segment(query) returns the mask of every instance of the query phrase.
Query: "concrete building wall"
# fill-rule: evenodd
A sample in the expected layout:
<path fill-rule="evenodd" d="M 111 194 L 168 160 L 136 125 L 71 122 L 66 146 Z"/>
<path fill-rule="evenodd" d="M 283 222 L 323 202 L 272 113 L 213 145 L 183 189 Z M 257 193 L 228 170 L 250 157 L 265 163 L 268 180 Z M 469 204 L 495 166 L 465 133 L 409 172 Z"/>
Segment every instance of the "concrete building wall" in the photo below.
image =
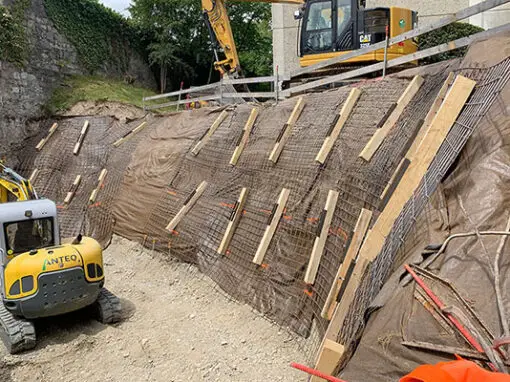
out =
<path fill-rule="evenodd" d="M 288 75 L 299 66 L 299 57 L 297 56 L 298 22 L 293 18 L 294 12 L 300 7 L 292 5 L 272 4 L 273 46 L 273 57 L 274 67 L 278 66 L 280 75 Z M 431 23 L 445 16 L 453 14 L 459 10 L 474 5 L 484 0 L 367 0 L 367 8 L 382 6 L 395 6 L 412 9 L 417 11 L 419 16 L 418 21 L 420 25 Z M 510 4 L 506 4 L 470 18 L 466 21 L 485 29 L 489 29 L 510 22 Z"/>
<path fill-rule="evenodd" d="M 485 29 L 488 29 L 505 24 L 510 22 L 510 3 L 500 6 L 486 12 L 470 17 L 469 20 L 470 23 L 481 27 Z M 469 0 L 469 6 L 471 6 L 481 2 L 483 0 Z"/>
<path fill-rule="evenodd" d="M 299 34 L 298 27 L 299 23 L 294 18 L 294 13 L 300 6 L 285 4 L 272 4 L 272 11 L 273 46 L 273 62 L 275 74 L 277 65 L 279 73 L 283 75 L 288 74 L 299 67 L 299 59 L 297 55 L 298 47 L 298 38 Z"/>

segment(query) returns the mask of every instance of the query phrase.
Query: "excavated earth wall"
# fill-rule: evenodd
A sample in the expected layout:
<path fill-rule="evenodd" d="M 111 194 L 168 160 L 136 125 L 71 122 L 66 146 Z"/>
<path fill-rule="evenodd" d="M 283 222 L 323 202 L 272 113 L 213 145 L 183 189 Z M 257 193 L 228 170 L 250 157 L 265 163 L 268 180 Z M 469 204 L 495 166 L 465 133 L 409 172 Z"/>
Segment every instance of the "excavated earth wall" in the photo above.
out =
<path fill-rule="evenodd" d="M 67 236 L 81 232 L 95 237 L 107 246 L 113 232 L 159 250 L 163 254 L 194 263 L 232 297 L 249 304 L 273 320 L 301 335 L 310 337 L 305 350 L 312 358 L 329 323 L 319 315 L 345 252 L 361 209 L 366 208 L 379 215 L 380 196 L 405 153 L 408 142 L 427 113 L 449 72 L 473 78 L 482 84 L 475 89 L 478 99 L 485 97 L 486 83 L 502 81 L 504 76 L 488 78 L 490 66 L 508 67 L 508 35 L 498 40 L 498 59 L 493 62 L 481 62 L 468 55 L 464 62 L 454 61 L 377 80 L 353 84 L 363 92 L 324 166 L 314 160 L 351 87 L 304 95 L 305 106 L 277 163 L 273 165 L 267 158 L 297 99 L 288 99 L 276 106 L 247 104 L 226 108 L 229 115 L 196 157 L 191 150 L 223 110 L 207 109 L 133 119 L 115 117 L 115 112 L 101 116 L 64 117 L 58 120 L 58 130 L 40 153 L 33 149 L 43 134 L 28 141 L 25 151 L 18 158 L 20 171 L 28 176 L 34 168 L 40 169 L 34 184 L 40 194 L 56 201 L 60 206 L 62 233 Z M 393 270 L 395 256 L 400 261 L 411 253 L 407 250 L 418 238 L 428 234 L 424 227 L 431 222 L 422 220 L 408 235 L 408 244 L 368 271 L 340 336 L 342 342 L 354 350 L 365 311 Z M 367 162 L 357 157 L 376 130 L 378 123 L 401 94 L 417 71 L 425 78 L 424 83 L 371 161 Z M 338 190 L 339 198 L 314 286 L 306 285 L 303 280 L 328 190 Z M 252 262 L 272 209 L 282 188 L 291 190 L 284 213 L 261 267 Z M 226 255 L 218 255 L 217 250 L 226 228 L 235 202 L 243 186 L 249 189 L 247 203 Z M 228 164 L 253 106 L 259 108 L 259 115 L 240 160 L 234 168 Z M 192 192 L 203 181 L 209 182 L 205 192 L 172 233 L 164 229 Z M 477 114 L 460 134 L 465 139 L 489 113 L 475 104 L 463 111 Z M 80 154 L 74 157 L 72 151 L 85 119 L 91 124 Z M 77 195 L 68 206 L 63 206 L 63 201 L 76 175 L 84 176 Z M 95 204 L 88 204 L 88 197 L 97 184 L 97 177 L 104 167 L 108 172 Z M 112 144 L 139 125 L 143 120 L 149 125 L 139 133 L 116 148 Z M 495 108 L 501 98 L 501 88 L 496 88 Z M 480 178 L 472 180 L 485 191 Z M 441 178 L 428 181 L 435 187 Z"/>

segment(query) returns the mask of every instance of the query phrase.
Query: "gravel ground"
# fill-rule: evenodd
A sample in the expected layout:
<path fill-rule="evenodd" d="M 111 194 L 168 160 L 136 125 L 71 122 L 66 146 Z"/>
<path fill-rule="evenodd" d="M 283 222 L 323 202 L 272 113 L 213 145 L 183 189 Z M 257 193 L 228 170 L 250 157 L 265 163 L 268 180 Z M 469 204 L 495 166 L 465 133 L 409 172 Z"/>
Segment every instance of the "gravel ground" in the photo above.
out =
<path fill-rule="evenodd" d="M 233 302 L 216 290 L 213 283 L 188 264 L 160 260 L 162 255 L 143 249 L 140 245 L 115 236 L 112 245 L 105 251 L 106 287 L 122 299 L 124 321 L 115 326 L 106 326 L 94 321 L 86 311 L 37 322 L 38 345 L 34 351 L 14 356 L 7 354 L 4 349 L 0 350 L 0 380 L 8 382 L 55 381 L 163 381 L 167 382 L 190 381 L 306 381 L 306 375 L 289 367 L 291 361 L 304 362 L 295 337 L 274 325 L 247 306 Z"/>

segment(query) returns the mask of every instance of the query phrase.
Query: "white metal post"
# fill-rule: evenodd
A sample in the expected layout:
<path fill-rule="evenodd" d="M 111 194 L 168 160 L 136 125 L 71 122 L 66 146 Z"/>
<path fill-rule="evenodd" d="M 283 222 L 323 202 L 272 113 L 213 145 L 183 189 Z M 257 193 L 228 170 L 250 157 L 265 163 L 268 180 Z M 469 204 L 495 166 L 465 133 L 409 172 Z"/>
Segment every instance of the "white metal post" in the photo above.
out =
<path fill-rule="evenodd" d="M 385 40 L 384 57 L 384 62 L 382 76 L 384 78 L 386 74 L 387 59 L 387 55 L 389 40 L 389 27 L 390 26 L 386 25 L 385 30 L 386 36 Z"/>
<path fill-rule="evenodd" d="M 178 94 L 178 98 L 177 111 L 179 111 L 181 98 L 184 82 L 182 81 L 181 81 L 180 86 L 180 93 Z"/>

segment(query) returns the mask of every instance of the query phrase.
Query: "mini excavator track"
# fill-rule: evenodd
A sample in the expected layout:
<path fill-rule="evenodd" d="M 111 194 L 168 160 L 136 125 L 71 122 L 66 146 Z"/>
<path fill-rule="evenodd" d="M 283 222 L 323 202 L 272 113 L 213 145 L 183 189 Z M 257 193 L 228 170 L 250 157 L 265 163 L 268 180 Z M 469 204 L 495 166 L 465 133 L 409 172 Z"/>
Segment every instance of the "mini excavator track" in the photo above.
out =
<path fill-rule="evenodd" d="M 32 349 L 36 346 L 36 336 L 34 324 L 30 321 L 17 317 L 6 309 L 3 303 L 0 303 L 0 336 L 7 350 L 11 354 L 13 354 Z"/>

